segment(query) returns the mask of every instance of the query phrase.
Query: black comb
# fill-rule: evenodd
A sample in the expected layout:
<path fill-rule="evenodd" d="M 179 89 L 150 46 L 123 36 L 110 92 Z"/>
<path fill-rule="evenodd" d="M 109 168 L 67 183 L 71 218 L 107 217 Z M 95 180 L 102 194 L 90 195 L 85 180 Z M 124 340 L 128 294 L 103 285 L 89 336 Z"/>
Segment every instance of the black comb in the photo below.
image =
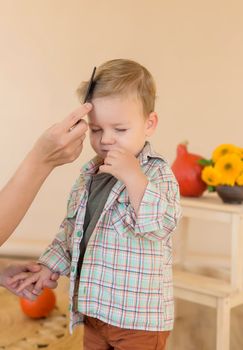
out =
<path fill-rule="evenodd" d="M 88 86 L 83 103 L 83 104 L 86 103 L 94 88 L 94 81 L 93 81 L 96 69 L 96 67 L 94 67 L 90 80 Z M 81 120 L 81 119 L 75 123 L 69 130 L 70 131 L 72 131 L 75 126 L 79 124 Z"/>
<path fill-rule="evenodd" d="M 92 90 L 93 90 L 94 86 L 93 82 L 96 69 L 96 67 L 94 67 L 93 70 L 88 86 L 87 90 L 83 103 L 86 103 L 88 99 L 91 94 Z"/>

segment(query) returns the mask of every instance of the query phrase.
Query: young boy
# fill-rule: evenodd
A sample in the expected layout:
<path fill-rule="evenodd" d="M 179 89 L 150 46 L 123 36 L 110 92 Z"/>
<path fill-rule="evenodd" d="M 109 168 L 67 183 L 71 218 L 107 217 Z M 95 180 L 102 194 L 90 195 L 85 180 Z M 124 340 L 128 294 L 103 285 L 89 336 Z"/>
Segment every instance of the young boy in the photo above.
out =
<path fill-rule="evenodd" d="M 155 93 L 155 85 L 151 74 L 141 65 L 131 60 L 117 59 L 105 63 L 99 67 L 94 79 L 89 99 L 93 106 L 88 115 L 91 145 L 97 155 L 83 167 L 80 175 L 71 192 L 67 207 L 67 214 L 55 239 L 40 258 L 41 271 L 32 275 L 21 285 L 20 290 L 30 283 L 34 283 L 37 292 L 54 271 L 70 277 L 70 294 L 71 328 L 84 320 L 84 350 L 103 350 L 108 349 L 123 350 L 164 349 L 169 332 L 173 326 L 173 302 L 171 233 L 175 228 L 180 214 L 178 185 L 167 162 L 158 154 L 153 151 L 147 140 L 153 133 L 157 125 L 157 115 L 154 111 Z M 79 97 L 84 98 L 88 83 L 83 83 L 78 90 Z"/>

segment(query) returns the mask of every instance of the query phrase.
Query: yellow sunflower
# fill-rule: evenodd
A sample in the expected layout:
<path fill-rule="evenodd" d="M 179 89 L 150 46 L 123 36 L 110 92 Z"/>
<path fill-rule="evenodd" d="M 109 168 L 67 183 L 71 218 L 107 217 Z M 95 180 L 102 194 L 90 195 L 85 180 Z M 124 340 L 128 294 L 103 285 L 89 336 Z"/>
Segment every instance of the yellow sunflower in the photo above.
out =
<path fill-rule="evenodd" d="M 213 151 L 212 156 L 213 162 L 215 163 L 223 156 L 227 154 L 236 153 L 237 153 L 237 147 L 232 144 L 221 144 Z"/>
<path fill-rule="evenodd" d="M 242 186 L 243 186 L 243 174 L 242 172 L 239 176 L 238 178 L 237 176 L 236 183 L 237 185 Z"/>
<path fill-rule="evenodd" d="M 220 180 L 221 176 L 219 172 L 212 166 L 207 166 L 203 168 L 202 173 L 202 179 L 207 185 L 212 186 L 216 186 L 220 184 Z"/>
<path fill-rule="evenodd" d="M 218 159 L 218 160 L 215 165 L 215 170 L 217 170 L 221 175 L 221 184 L 224 185 L 228 185 L 233 186 L 235 183 L 237 177 L 239 176 L 243 169 L 243 163 L 240 158 L 239 155 L 233 153 L 231 154 L 227 154 Z"/>
<path fill-rule="evenodd" d="M 236 155 L 237 153 L 243 161 L 243 148 L 239 147 L 237 147 L 236 151 Z"/>

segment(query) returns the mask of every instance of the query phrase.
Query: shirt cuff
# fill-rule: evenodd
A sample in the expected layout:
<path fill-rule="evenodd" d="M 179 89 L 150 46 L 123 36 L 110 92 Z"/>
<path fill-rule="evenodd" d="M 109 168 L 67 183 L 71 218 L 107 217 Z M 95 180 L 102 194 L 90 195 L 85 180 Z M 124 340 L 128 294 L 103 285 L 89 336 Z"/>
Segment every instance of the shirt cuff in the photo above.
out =
<path fill-rule="evenodd" d="M 68 276 L 70 272 L 70 261 L 63 255 L 57 254 L 55 248 L 49 247 L 40 257 L 38 260 L 39 262 L 47 267 L 54 272 L 56 272 L 60 274 L 60 275 L 64 275 Z"/>

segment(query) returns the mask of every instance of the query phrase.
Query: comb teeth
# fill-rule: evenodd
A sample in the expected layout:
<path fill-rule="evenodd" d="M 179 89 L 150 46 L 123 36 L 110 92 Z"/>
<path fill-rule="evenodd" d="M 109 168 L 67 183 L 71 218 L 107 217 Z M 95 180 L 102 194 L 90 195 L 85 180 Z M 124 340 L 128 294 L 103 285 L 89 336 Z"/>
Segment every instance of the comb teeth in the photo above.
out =
<path fill-rule="evenodd" d="M 92 93 L 94 89 L 95 86 L 94 77 L 96 69 L 96 67 L 94 67 L 92 73 L 91 78 L 90 78 L 87 90 L 83 103 L 87 102 L 87 101 L 89 97 Z"/>

